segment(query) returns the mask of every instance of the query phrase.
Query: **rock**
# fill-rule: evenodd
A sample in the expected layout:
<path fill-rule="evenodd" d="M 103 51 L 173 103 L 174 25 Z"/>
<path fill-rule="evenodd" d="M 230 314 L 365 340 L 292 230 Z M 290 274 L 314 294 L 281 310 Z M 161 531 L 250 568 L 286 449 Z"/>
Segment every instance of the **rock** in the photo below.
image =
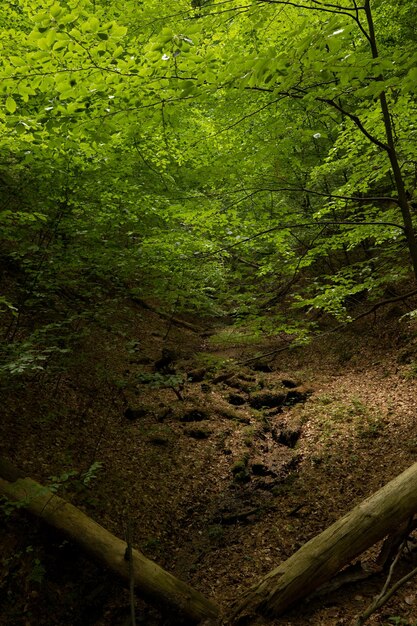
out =
<path fill-rule="evenodd" d="M 200 440 L 205 439 L 206 439 L 213 433 L 209 430 L 200 428 L 187 428 L 184 432 L 184 434 L 194 439 Z"/>
<path fill-rule="evenodd" d="M 231 379 L 230 381 L 226 381 L 225 384 L 232 388 L 237 389 L 246 393 L 249 393 L 253 388 L 254 387 L 249 384 L 245 382 L 238 379 Z"/>
<path fill-rule="evenodd" d="M 276 472 L 274 471 L 269 463 L 260 457 L 256 457 L 258 458 L 253 459 L 251 463 L 251 469 L 252 473 L 256 476 L 277 476 Z"/>
<path fill-rule="evenodd" d="M 256 479 L 253 485 L 254 488 L 265 491 L 271 491 L 278 485 L 280 481 L 274 476 L 264 476 Z"/>
<path fill-rule="evenodd" d="M 253 459 L 250 464 L 250 468 L 253 479 L 253 487 L 257 489 L 270 491 L 279 484 L 286 480 L 291 472 L 296 469 L 302 460 L 302 456 L 284 448 L 279 448 L 264 456 L 260 456 Z"/>
<path fill-rule="evenodd" d="M 256 378 L 254 375 L 240 374 L 239 373 L 238 378 L 241 380 L 247 382 L 256 382 Z"/>
<path fill-rule="evenodd" d="M 285 403 L 284 401 L 285 406 L 292 406 L 298 403 L 305 402 L 309 398 L 312 393 L 312 390 L 305 389 L 302 387 L 291 389 L 286 395 Z"/>
<path fill-rule="evenodd" d="M 218 406 L 220 407 L 215 407 L 216 411 L 220 416 L 230 420 L 234 420 L 238 421 L 239 419 L 239 413 L 231 408 L 230 409 L 226 406 Z"/>
<path fill-rule="evenodd" d="M 199 369 L 195 369 L 188 372 L 187 376 L 189 381 L 192 382 L 199 382 L 203 381 L 207 371 L 204 367 Z"/>
<path fill-rule="evenodd" d="M 246 470 L 234 474 L 234 481 L 238 483 L 246 483 L 250 482 L 251 479 L 248 471 Z"/>
<path fill-rule="evenodd" d="M 169 437 L 162 434 L 161 435 L 155 434 L 154 435 L 150 435 L 148 438 L 148 442 L 151 444 L 158 446 L 165 446 L 169 445 L 170 441 Z"/>
<path fill-rule="evenodd" d="M 130 421 L 135 421 L 135 420 L 140 418 L 146 416 L 148 412 L 145 408 L 139 407 L 135 409 L 130 407 L 129 407 L 125 410 L 124 415 L 124 417 Z"/>
<path fill-rule="evenodd" d="M 302 462 L 303 458 L 304 457 L 300 454 L 295 453 L 288 461 L 283 464 L 282 469 L 284 473 L 286 473 L 297 468 L 300 463 Z"/>
<path fill-rule="evenodd" d="M 238 394 L 231 393 L 228 397 L 228 402 L 233 405 L 236 406 L 240 406 L 246 403 L 246 402 L 245 398 L 244 398 Z"/>
<path fill-rule="evenodd" d="M 282 429 L 279 433 L 277 439 L 278 443 L 285 446 L 290 448 L 294 448 L 301 435 L 301 426 L 296 427 L 287 427 Z"/>
<path fill-rule="evenodd" d="M 205 411 L 196 409 L 187 410 L 183 415 L 179 417 L 179 421 L 183 423 L 197 422 L 209 419 L 208 415 Z"/>
<path fill-rule="evenodd" d="M 158 422 L 163 422 L 166 418 L 172 416 L 173 412 L 171 407 L 161 407 L 160 411 L 156 413 L 156 417 Z"/>
<path fill-rule="evenodd" d="M 248 459 L 244 458 L 239 460 L 234 463 L 231 469 L 235 482 L 240 483 L 245 483 L 250 482 L 251 478 L 247 466 L 247 460 Z"/>
<path fill-rule="evenodd" d="M 246 470 L 246 468 L 247 464 L 245 460 L 239 460 L 234 463 L 231 470 L 233 475 L 234 475 L 245 470 Z"/>
<path fill-rule="evenodd" d="M 161 372 L 166 374 L 175 373 L 175 369 L 172 365 L 175 359 L 175 354 L 171 350 L 167 348 L 163 348 L 161 358 L 157 360 L 154 364 L 155 371 Z"/>
<path fill-rule="evenodd" d="M 255 371 L 267 373 L 270 373 L 274 371 L 272 366 L 268 363 L 261 361 L 256 361 L 250 365 L 250 368 Z"/>
<path fill-rule="evenodd" d="M 292 389 L 297 387 L 298 385 L 294 380 L 290 379 L 283 379 L 282 378 L 281 383 L 285 388 Z"/>
<path fill-rule="evenodd" d="M 283 408 L 282 406 L 275 409 L 269 411 L 265 414 L 267 418 L 275 417 L 276 416 L 283 413 Z"/>
<path fill-rule="evenodd" d="M 144 356 L 142 357 L 140 357 L 129 360 L 129 364 L 148 365 L 152 363 L 152 359 L 150 357 Z"/>
<path fill-rule="evenodd" d="M 263 407 L 270 408 L 274 408 L 283 405 L 287 398 L 287 394 L 280 392 L 269 392 L 263 391 L 254 393 L 249 400 L 250 406 L 257 409 L 261 409 Z"/>

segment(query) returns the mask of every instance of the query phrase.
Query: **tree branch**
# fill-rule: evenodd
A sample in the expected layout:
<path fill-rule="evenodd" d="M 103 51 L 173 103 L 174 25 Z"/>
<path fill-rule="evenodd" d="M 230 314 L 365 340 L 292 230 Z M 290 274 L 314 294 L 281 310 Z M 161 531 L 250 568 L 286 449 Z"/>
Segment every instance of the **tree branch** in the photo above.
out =
<path fill-rule="evenodd" d="M 398 228 L 404 231 L 404 227 L 400 224 L 389 222 L 365 222 L 343 221 L 323 221 L 321 222 L 312 222 L 299 224 L 296 223 L 276 226 L 259 232 L 254 235 L 243 239 L 237 242 L 211 252 L 205 253 L 201 253 L 197 255 L 193 255 L 193 259 L 200 258 L 208 258 L 220 253 L 220 252 L 227 251 L 237 246 L 253 240 L 259 237 L 276 231 L 297 228 L 311 227 L 315 226 L 344 225 L 369 226 L 371 225 L 382 226 L 389 226 Z"/>
<path fill-rule="evenodd" d="M 326 103 L 333 107 L 347 117 L 352 120 L 355 124 L 368 139 L 373 143 L 385 151 L 389 153 L 389 146 L 385 143 L 381 141 L 371 134 L 364 126 L 359 117 L 347 111 L 336 102 L 334 100 L 325 98 L 317 97 L 316 100 Z"/>
<path fill-rule="evenodd" d="M 334 332 L 341 329 L 345 328 L 347 324 L 353 323 L 373 313 L 381 307 L 386 305 L 400 301 L 403 301 L 413 296 L 417 295 L 417 289 L 409 292 L 405 294 L 401 295 L 378 302 L 365 312 L 357 316 L 347 323 L 342 324 L 328 332 Z"/>
<path fill-rule="evenodd" d="M 310 0 L 315 5 L 313 6 L 302 4 L 288 0 L 257 0 L 259 4 L 265 3 L 270 4 L 276 4 L 287 5 L 299 8 L 330 13 L 340 15 L 344 15 L 354 20 L 357 25 L 368 41 L 370 41 L 370 37 L 361 23 L 358 14 L 359 10 L 365 10 L 365 7 L 358 7 L 355 3 L 355 6 L 351 8 L 347 7 L 343 7 L 336 5 L 318 2 L 317 0 Z"/>
<path fill-rule="evenodd" d="M 394 303 L 417 295 L 417 289 L 408 293 L 378 302 L 373 307 L 349 321 L 342 324 L 334 328 L 318 333 L 311 338 L 312 341 L 319 339 L 326 335 L 345 329 L 349 325 L 371 314 L 379 308 L 388 304 Z M 241 362 L 238 362 L 239 365 L 243 365 L 253 361 L 273 356 L 290 348 L 293 346 L 294 340 L 290 339 L 286 345 L 266 353 L 261 354 Z M 412 575 L 415 575 L 417 568 L 413 571 Z M 389 592 L 391 597 L 393 592 Z M 394 586 L 396 591 L 397 586 Z"/>
<path fill-rule="evenodd" d="M 293 187 L 280 187 L 276 188 L 270 187 L 264 187 L 256 189 L 259 191 L 278 192 L 282 191 L 297 192 L 307 193 L 318 196 L 347 200 L 355 202 L 392 202 L 399 204 L 398 200 L 395 198 L 387 196 L 371 196 L 367 197 L 349 196 L 320 192 L 306 188 L 300 187 L 301 188 Z M 242 191 L 238 190 L 235 193 Z"/>

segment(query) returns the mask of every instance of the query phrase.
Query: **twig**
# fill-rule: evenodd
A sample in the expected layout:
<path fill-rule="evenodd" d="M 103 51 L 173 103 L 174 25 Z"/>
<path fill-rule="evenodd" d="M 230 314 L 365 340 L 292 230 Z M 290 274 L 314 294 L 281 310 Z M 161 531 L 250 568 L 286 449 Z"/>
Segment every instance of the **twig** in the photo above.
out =
<path fill-rule="evenodd" d="M 184 397 L 182 395 L 180 390 L 173 386 L 169 386 L 168 388 L 172 390 L 175 394 L 179 401 L 184 401 Z"/>
<path fill-rule="evenodd" d="M 397 590 L 407 582 L 417 575 L 417 567 L 410 572 L 398 581 L 393 586 L 384 596 L 380 597 L 377 604 L 376 603 L 365 612 L 361 618 L 359 618 L 355 625 L 357 624 L 361 626 L 364 622 L 373 612 L 379 608 L 388 601 Z M 372 611 L 370 610 L 372 607 Z"/>
<path fill-rule="evenodd" d="M 388 589 L 390 583 L 396 566 L 401 556 L 406 545 L 412 524 L 412 518 L 408 524 L 404 534 L 404 538 L 399 547 L 396 555 L 390 566 L 387 578 L 383 587 L 379 594 L 364 612 L 363 614 L 358 617 L 353 626 L 362 626 L 372 614 L 386 602 L 394 594 L 396 590 L 417 572 L 417 568 L 401 579 L 389 590 Z"/>
<path fill-rule="evenodd" d="M 178 293 L 177 297 L 172 310 L 171 314 L 168 319 L 168 325 L 167 330 L 164 337 L 163 338 L 164 343 L 167 339 L 171 330 L 172 326 L 174 322 L 175 316 L 179 302 L 180 297 L 180 293 Z M 182 287 L 179 288 L 182 289 Z"/>
<path fill-rule="evenodd" d="M 360 563 L 358 563 L 350 566 L 335 576 L 332 581 L 329 582 L 322 585 L 310 595 L 306 599 L 308 602 L 315 599 L 334 592 L 347 584 L 350 584 L 365 580 L 381 572 L 382 568 L 377 566 L 375 569 L 367 569 Z"/>
<path fill-rule="evenodd" d="M 127 518 L 126 539 L 127 544 L 124 558 L 128 561 L 129 569 L 129 590 L 130 602 L 131 622 L 131 626 L 136 626 L 135 602 L 134 587 L 134 574 L 133 570 L 132 547 L 132 528 L 131 521 L 130 517 Z"/>

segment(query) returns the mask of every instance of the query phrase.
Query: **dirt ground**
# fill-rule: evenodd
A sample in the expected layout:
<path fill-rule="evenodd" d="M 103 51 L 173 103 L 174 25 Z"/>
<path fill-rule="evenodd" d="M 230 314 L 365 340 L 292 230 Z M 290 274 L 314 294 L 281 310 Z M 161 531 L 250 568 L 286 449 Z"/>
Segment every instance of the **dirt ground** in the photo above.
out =
<path fill-rule="evenodd" d="M 136 548 L 168 570 L 209 596 L 227 611 L 240 594 L 322 530 L 417 460 L 417 324 L 400 318 L 397 310 L 384 310 L 338 333 L 326 334 L 306 346 L 281 352 L 245 363 L 250 358 L 282 348 L 283 338 L 260 339 L 235 328 L 190 320 L 198 329 L 180 327 L 148 310 L 131 307 L 116 315 L 109 326 L 90 329 L 66 364 L 64 375 L 51 369 L 2 388 L 1 455 L 39 481 L 50 485 L 117 536 L 124 537 L 130 519 Z M 0 625 L 125 626 L 129 625 L 129 596 L 122 584 L 85 557 L 75 546 L 20 510 L 4 506 L 0 516 Z M 279 619 L 265 622 L 289 626 L 350 625 L 383 587 L 386 573 L 301 604 Z M 417 625 L 417 579 L 412 579 L 386 604 L 368 619 L 369 625 Z M 138 600 L 138 624 L 171 624 L 170 618 Z M 394 581 L 417 565 L 411 548 L 394 571 Z M 378 552 L 374 548 L 362 558 L 372 561 Z"/>

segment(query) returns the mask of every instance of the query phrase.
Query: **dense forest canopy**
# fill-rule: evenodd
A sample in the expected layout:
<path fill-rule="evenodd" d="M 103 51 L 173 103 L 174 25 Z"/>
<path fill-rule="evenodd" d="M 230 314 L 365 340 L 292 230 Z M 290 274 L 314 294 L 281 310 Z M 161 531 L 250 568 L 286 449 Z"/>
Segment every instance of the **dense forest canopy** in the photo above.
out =
<path fill-rule="evenodd" d="M 417 254 L 417 28 L 412 0 L 180 0 L 170 5 L 154 0 L 14 0 L 0 4 L 0 393 L 2 401 L 0 472 L 1 523 L 6 531 L 0 546 L 0 614 L 14 623 L 126 624 L 126 601 L 109 572 L 129 583 L 130 623 L 135 624 L 135 591 L 158 610 L 165 604 L 195 622 L 220 615 L 231 623 L 248 623 L 256 614 L 277 617 L 322 585 L 320 594 L 388 572 L 381 595 L 354 623 L 358 626 L 416 573 L 417 568 L 388 587 L 403 550 L 411 559 L 416 501 Z M 346 623 L 372 591 L 366 586 L 334 612 L 333 600 L 320 607 L 316 623 Z M 396 608 L 403 614 L 417 616 L 417 596 L 406 586 Z M 57 538 L 40 536 L 37 525 L 18 515 L 22 507 L 57 530 Z M 162 623 L 153 609 L 143 608 L 141 623 Z M 84 550 L 109 571 L 86 568 Z M 393 613 L 380 613 L 380 623 L 407 623 Z M 302 612 L 291 624 L 305 624 Z"/>
<path fill-rule="evenodd" d="M 350 320 L 349 305 L 356 299 L 377 300 L 417 273 L 417 246 L 414 233 L 416 197 L 417 52 L 411 2 L 341 0 L 337 2 L 262 0 L 181 0 L 171 7 L 155 0 L 144 3 L 100 0 L 22 1 L 0 6 L 2 91 L 0 160 L 3 293 L 0 300 L 6 335 L 3 340 L 8 355 L 1 368 L 18 372 L 40 367 L 50 354 L 68 350 L 68 338 L 80 331 L 86 318 L 102 319 L 127 296 L 152 300 L 167 311 L 192 311 L 209 315 L 230 314 L 256 331 L 297 333 L 301 339 L 313 324 L 314 315 L 294 323 L 291 309 L 325 312 L 340 321 Z"/>

